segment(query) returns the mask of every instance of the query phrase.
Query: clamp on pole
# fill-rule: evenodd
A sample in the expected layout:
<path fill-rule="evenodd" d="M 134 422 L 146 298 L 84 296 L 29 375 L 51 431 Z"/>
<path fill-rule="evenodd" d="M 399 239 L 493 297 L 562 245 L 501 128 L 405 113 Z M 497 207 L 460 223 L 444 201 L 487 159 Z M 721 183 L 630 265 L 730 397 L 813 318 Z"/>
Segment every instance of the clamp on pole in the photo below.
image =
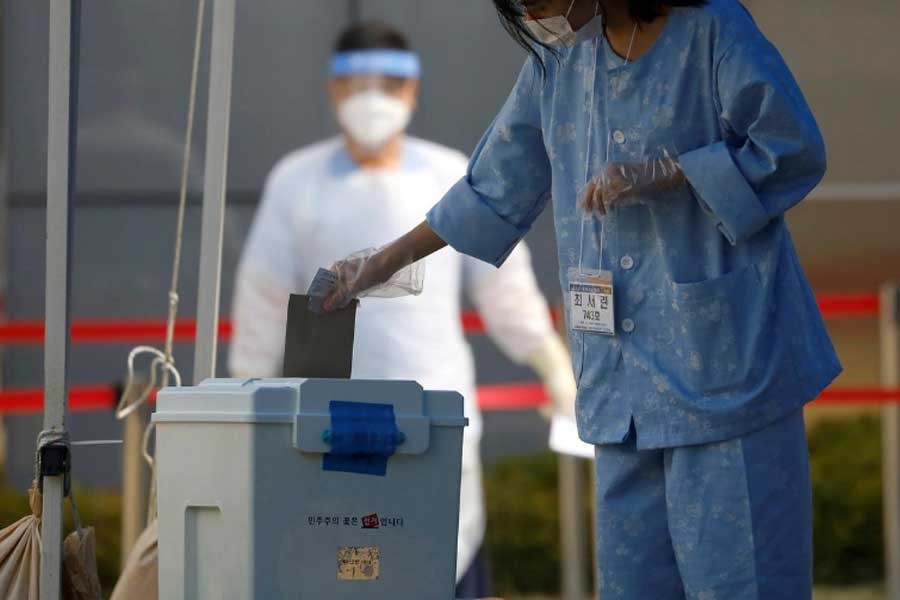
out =
<path fill-rule="evenodd" d="M 63 497 L 69 497 L 71 490 L 71 449 L 67 434 L 54 431 L 42 431 L 38 437 L 38 449 L 36 454 L 35 477 L 39 490 L 43 495 L 43 485 L 44 477 L 64 476 Z"/>

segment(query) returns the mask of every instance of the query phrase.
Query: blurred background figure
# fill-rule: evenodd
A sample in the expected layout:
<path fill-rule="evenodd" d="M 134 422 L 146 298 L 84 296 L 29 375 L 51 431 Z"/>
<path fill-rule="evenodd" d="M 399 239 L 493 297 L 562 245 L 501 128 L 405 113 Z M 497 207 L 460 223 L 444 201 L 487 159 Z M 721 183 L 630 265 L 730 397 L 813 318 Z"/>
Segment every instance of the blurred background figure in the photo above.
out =
<path fill-rule="evenodd" d="M 264 377 L 281 375 L 288 296 L 307 290 L 318 266 L 332 262 L 359 247 L 381 243 L 406 231 L 465 173 L 467 159 L 460 152 L 404 134 L 417 103 L 420 63 L 403 34 L 382 22 L 372 21 L 351 26 L 339 36 L 331 62 L 328 95 L 343 135 L 297 150 L 280 161 L 270 174 L 237 271 L 233 309 L 234 336 L 228 363 L 234 377 Z M 416 380 L 428 389 L 457 389 L 464 395 L 470 424 L 465 433 L 457 570 L 459 598 L 482 598 L 490 593 L 489 576 L 482 547 L 485 529 L 480 453 L 481 415 L 476 401 L 474 362 L 461 325 L 463 291 L 484 318 L 488 334 L 514 362 L 530 365 L 541 377 L 556 411 L 572 414 L 575 389 L 569 357 L 552 325 L 548 304 L 538 289 L 527 247 L 521 243 L 501 270 L 448 250 L 432 256 L 425 262 L 426 284 L 422 295 L 397 299 L 364 298 L 358 313 L 353 361 L 353 378 Z"/>

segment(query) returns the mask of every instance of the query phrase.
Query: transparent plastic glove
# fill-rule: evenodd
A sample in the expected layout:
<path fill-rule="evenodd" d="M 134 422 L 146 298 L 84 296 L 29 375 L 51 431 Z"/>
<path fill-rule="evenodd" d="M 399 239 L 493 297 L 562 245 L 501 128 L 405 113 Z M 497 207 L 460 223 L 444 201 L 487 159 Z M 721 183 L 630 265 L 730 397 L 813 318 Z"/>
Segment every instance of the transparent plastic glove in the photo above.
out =
<path fill-rule="evenodd" d="M 332 310 L 346 306 L 354 299 L 368 296 L 386 298 L 400 297 L 406 295 L 418 295 L 423 291 L 424 277 L 424 261 L 414 262 L 396 271 L 392 269 L 383 252 L 384 248 L 370 248 L 356 252 L 334 263 L 329 270 L 335 275 L 331 290 L 325 303 L 325 310 Z"/>
<path fill-rule="evenodd" d="M 685 179 L 676 155 L 664 151 L 661 156 L 641 162 L 606 163 L 583 189 L 579 201 L 579 206 L 587 212 L 603 215 L 609 212 L 615 207 L 627 206 L 639 202 L 641 197 L 674 188 L 684 184 Z"/>

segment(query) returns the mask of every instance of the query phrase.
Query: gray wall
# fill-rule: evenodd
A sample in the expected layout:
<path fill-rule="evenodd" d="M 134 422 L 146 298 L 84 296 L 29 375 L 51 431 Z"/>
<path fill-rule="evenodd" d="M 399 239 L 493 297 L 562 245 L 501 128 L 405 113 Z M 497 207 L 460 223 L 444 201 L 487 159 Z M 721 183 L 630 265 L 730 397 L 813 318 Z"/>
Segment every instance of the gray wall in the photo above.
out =
<path fill-rule="evenodd" d="M 166 192 L 177 188 L 192 52 L 195 2 L 169 2 L 93 0 L 84 3 L 78 187 L 82 193 Z M 286 150 L 318 139 L 334 131 L 322 86 L 334 37 L 350 20 L 352 1 L 300 2 L 288 0 L 238 1 L 231 131 L 230 190 L 255 193 L 269 168 Z M 382 18 L 406 31 L 422 57 L 424 68 L 422 105 L 412 124 L 412 132 L 464 150 L 472 148 L 510 87 L 521 62 L 521 53 L 504 38 L 488 1 L 473 0 L 445 3 L 414 0 L 370 1 L 358 4 L 361 16 Z M 7 55 L 6 97 L 10 139 L 11 190 L 15 193 L 41 193 L 45 180 L 47 2 L 8 1 L 5 28 Z M 198 109 L 197 158 L 202 158 L 209 31 L 206 32 Z M 449 114 L 466 115 L 465 119 L 446 118 Z M 201 183 L 195 168 L 194 187 Z"/>

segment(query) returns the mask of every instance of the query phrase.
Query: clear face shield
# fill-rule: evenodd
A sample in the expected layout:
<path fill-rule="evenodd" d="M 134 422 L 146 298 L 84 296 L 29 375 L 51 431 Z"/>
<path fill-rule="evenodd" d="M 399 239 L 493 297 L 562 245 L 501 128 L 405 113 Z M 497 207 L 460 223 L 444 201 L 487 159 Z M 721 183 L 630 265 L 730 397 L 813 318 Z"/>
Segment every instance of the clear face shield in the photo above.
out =
<path fill-rule="evenodd" d="M 342 94 L 348 95 L 375 90 L 392 95 L 398 94 L 410 82 L 409 78 L 373 73 L 368 74 L 350 75 L 333 78 L 333 82 L 338 88 Z"/>
<path fill-rule="evenodd" d="M 331 76 L 337 104 L 336 116 L 344 132 L 356 142 L 371 152 L 375 152 L 383 148 L 408 126 L 415 102 L 412 82 L 419 78 L 420 68 L 418 56 L 411 52 L 396 50 L 373 49 L 338 53 L 332 59 Z"/>

